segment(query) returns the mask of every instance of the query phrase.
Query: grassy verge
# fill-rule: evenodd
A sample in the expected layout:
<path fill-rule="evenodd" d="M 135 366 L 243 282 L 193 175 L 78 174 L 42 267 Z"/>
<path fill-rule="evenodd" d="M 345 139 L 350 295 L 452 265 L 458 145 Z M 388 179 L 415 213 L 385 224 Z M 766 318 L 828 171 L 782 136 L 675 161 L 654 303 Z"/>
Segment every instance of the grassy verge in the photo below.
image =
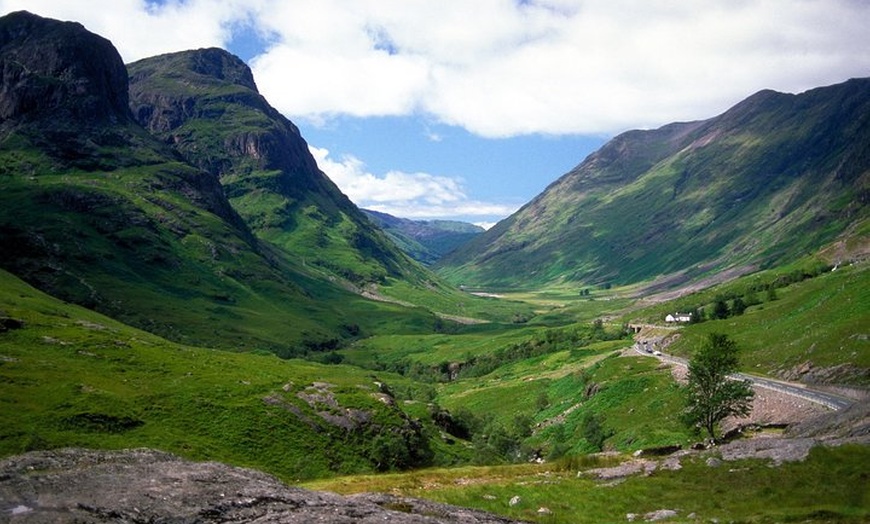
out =
<path fill-rule="evenodd" d="M 870 446 L 845 446 L 837 448 L 815 448 L 806 461 L 773 467 L 766 461 L 750 460 L 726 463 L 718 467 L 709 467 L 702 458 L 684 460 L 679 471 L 659 470 L 648 476 L 631 477 L 622 482 L 597 481 L 559 463 L 537 465 L 429 470 L 388 476 L 343 478 L 313 483 L 306 486 L 346 493 L 369 491 L 396 492 L 489 511 L 512 518 L 544 523 L 626 522 L 628 513 L 638 515 L 637 520 L 642 521 L 646 513 L 664 509 L 677 510 L 677 516 L 668 522 L 723 522 L 746 523 L 779 522 L 866 522 L 870 515 L 870 496 L 865 465 L 870 461 Z M 509 505 L 514 496 L 520 498 L 517 504 Z"/>

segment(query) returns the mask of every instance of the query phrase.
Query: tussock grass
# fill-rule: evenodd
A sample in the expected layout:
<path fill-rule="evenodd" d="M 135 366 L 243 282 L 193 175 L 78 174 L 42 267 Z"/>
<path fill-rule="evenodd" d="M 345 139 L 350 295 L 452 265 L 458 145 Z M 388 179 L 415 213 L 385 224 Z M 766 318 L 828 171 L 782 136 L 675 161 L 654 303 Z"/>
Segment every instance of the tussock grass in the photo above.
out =
<path fill-rule="evenodd" d="M 0 455 L 11 455 L 29 450 L 73 446 L 107 449 L 149 447 L 169 451 L 191 459 L 214 460 L 261 469 L 289 481 L 376 470 L 370 431 L 403 427 L 407 417 L 420 418 L 434 453 L 431 463 L 452 463 L 462 459 L 462 451 L 452 451 L 429 421 L 426 409 L 407 415 L 399 405 L 391 407 L 378 400 L 379 381 L 402 390 L 409 381 L 388 373 L 375 373 L 348 366 L 325 366 L 302 360 L 282 360 L 270 354 L 234 353 L 181 345 L 122 324 L 94 312 L 53 299 L 0 270 L 0 315 L 23 322 L 23 327 L 0 333 Z M 371 430 L 352 431 L 326 423 L 315 411 L 332 410 L 328 403 L 314 409 L 298 396 L 317 383 L 324 384 L 337 401 L 336 415 L 351 409 L 367 411 Z"/>
<path fill-rule="evenodd" d="M 684 460 L 679 471 L 657 471 L 651 475 L 630 477 L 622 481 L 599 481 L 576 472 L 613 464 L 613 457 L 564 467 L 564 463 L 423 471 L 375 477 L 350 477 L 306 484 L 310 487 L 348 493 L 374 490 L 400 493 L 484 510 L 525 521 L 547 523 L 582 523 L 625 522 L 628 513 L 639 515 L 663 509 L 673 509 L 679 514 L 669 522 L 803 522 L 865 522 L 870 516 L 870 498 L 864 465 L 870 460 L 870 448 L 863 446 L 845 446 L 837 448 L 815 447 L 806 461 L 773 467 L 766 461 L 747 460 L 726 463 L 718 467 L 708 467 L 703 458 Z M 508 503 L 514 497 L 519 497 L 519 503 L 513 506 Z M 547 507 L 548 513 L 538 511 Z"/>

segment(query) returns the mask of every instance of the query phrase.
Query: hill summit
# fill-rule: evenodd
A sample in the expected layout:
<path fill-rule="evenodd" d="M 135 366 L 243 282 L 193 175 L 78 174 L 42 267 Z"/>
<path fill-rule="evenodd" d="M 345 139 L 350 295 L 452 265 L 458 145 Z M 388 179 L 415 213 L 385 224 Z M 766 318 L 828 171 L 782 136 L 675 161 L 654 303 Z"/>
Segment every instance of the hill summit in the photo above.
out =
<path fill-rule="evenodd" d="M 793 96 L 768 90 L 755 94 L 719 116 L 703 121 L 670 124 L 658 129 L 629 131 L 614 138 L 510 217 L 439 262 L 439 271 L 456 281 L 479 286 L 537 286 L 556 283 L 591 285 L 627 284 L 658 279 L 671 285 L 725 270 L 742 272 L 787 261 L 817 250 L 839 238 L 867 245 L 866 230 L 870 197 L 870 79 L 856 79 Z"/>
<path fill-rule="evenodd" d="M 413 276 L 415 267 L 319 169 L 297 127 L 272 107 L 258 91 L 250 69 L 240 59 L 221 49 L 212 48 L 175 53 L 149 58 L 130 64 L 130 106 L 138 122 L 181 155 L 186 161 L 218 178 L 233 206 L 257 235 L 283 249 L 294 258 L 358 285 L 391 277 Z"/>

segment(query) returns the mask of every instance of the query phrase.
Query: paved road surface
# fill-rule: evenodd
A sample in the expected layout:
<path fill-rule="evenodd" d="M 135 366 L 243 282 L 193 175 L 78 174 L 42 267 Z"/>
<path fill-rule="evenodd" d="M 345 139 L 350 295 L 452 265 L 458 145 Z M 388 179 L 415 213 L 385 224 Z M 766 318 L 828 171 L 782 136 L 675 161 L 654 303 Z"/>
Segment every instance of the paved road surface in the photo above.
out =
<path fill-rule="evenodd" d="M 750 375 L 738 373 L 732 377 L 742 380 L 748 380 L 755 386 L 773 390 L 820 404 L 834 410 L 843 409 L 853 404 L 853 400 L 837 395 L 808 388 L 803 385 Z M 684 367 L 688 365 L 688 360 L 656 351 L 652 353 L 645 351 L 641 344 L 635 344 L 634 349 L 640 355 L 658 358 L 660 360 Z"/>

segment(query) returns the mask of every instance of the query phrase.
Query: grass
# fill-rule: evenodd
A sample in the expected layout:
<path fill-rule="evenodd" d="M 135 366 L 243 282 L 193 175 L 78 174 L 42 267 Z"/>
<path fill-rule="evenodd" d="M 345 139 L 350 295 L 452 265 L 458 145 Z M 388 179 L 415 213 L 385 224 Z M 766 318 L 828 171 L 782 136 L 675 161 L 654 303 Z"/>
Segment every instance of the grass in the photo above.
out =
<path fill-rule="evenodd" d="M 723 522 L 746 523 L 779 522 L 865 522 L 870 516 L 870 501 L 865 464 L 870 460 L 870 448 L 863 446 L 846 446 L 837 448 L 815 447 L 806 461 L 773 467 L 768 462 L 752 460 L 729 462 L 719 467 L 708 467 L 702 458 L 684 460 L 679 471 L 659 470 L 649 476 L 630 477 L 623 482 L 604 482 L 577 475 L 577 469 L 554 464 L 431 470 L 375 477 L 367 476 L 343 478 L 307 483 L 306 487 L 349 493 L 376 491 L 400 493 L 488 511 L 511 518 L 543 523 L 625 522 L 628 513 L 639 515 L 663 509 L 674 509 L 679 515 L 668 522 Z M 519 496 L 519 503 L 511 506 L 508 501 Z M 550 513 L 539 512 L 546 507 Z"/>
<path fill-rule="evenodd" d="M 669 348 L 670 352 L 685 356 L 711 332 L 727 333 L 742 347 L 741 362 L 744 370 L 771 376 L 809 361 L 819 367 L 850 366 L 856 371 L 838 379 L 866 386 L 870 379 L 859 371 L 870 368 L 870 342 L 867 330 L 870 307 L 870 270 L 866 263 L 846 266 L 776 289 L 776 300 L 769 300 L 763 291 L 756 294 L 763 302 L 748 309 L 743 315 L 687 326 L 681 330 L 682 336 Z M 792 266 L 780 270 L 763 272 L 678 300 L 675 304 L 659 306 L 637 313 L 647 320 L 662 316 L 667 309 L 684 308 L 691 304 L 707 306 L 718 296 L 742 295 L 749 287 L 776 280 L 795 271 Z"/>
<path fill-rule="evenodd" d="M 691 434 L 677 419 L 682 408 L 681 397 L 667 369 L 659 369 L 651 359 L 615 357 L 612 351 L 614 343 L 603 343 L 580 353 L 562 352 L 506 366 L 478 380 L 461 380 L 442 386 L 436 401 L 451 410 L 466 409 L 476 413 L 485 413 L 507 425 L 519 415 L 529 416 L 541 428 L 525 441 L 528 448 L 540 450 L 545 456 L 557 444 L 567 444 L 563 453 L 584 453 L 597 450 L 588 447 L 583 435 L 583 418 L 593 414 L 599 418 L 607 435 L 604 445 L 605 449 L 632 451 L 638 449 L 668 445 L 685 445 L 691 442 Z"/>
<path fill-rule="evenodd" d="M 282 360 L 270 355 L 225 352 L 180 345 L 124 325 L 93 312 L 49 298 L 5 272 L 0 272 L 0 309 L 3 315 L 25 322 L 23 328 L 0 333 L 0 455 L 11 455 L 33 449 L 78 446 L 107 449 L 149 446 L 198 460 L 215 460 L 265 470 L 289 482 L 344 473 L 375 471 L 370 439 L 385 428 L 404 428 L 410 416 L 398 407 L 389 407 L 376 398 L 378 380 L 400 388 L 409 381 L 400 377 L 346 366 L 326 366 L 299 360 Z M 316 410 L 360 410 L 370 413 L 369 422 L 351 431 L 326 423 L 301 397 L 318 382 L 335 397 L 335 408 L 321 404 Z M 452 463 L 462 458 L 462 453 L 450 451 L 428 419 L 424 418 L 425 435 L 432 435 L 433 463 Z M 416 410 L 417 417 L 427 412 Z"/>
<path fill-rule="evenodd" d="M 515 300 L 508 298 L 498 298 L 477 296 L 446 284 L 438 278 L 429 278 L 421 285 L 411 285 L 407 281 L 391 278 L 381 290 L 384 294 L 402 301 L 412 303 L 440 313 L 477 320 L 505 323 L 521 324 L 534 319 L 536 313 L 532 305 L 523 300 Z"/>
<path fill-rule="evenodd" d="M 642 513 L 666 508 L 680 511 L 676 521 L 726 519 L 736 522 L 861 522 L 869 516 L 866 475 L 861 465 L 869 459 L 866 445 L 815 450 L 806 462 L 773 469 L 763 462 L 747 461 L 711 469 L 701 461 L 685 461 L 681 471 L 662 471 L 609 486 L 575 474 L 595 459 L 579 459 L 590 450 L 583 433 L 584 418 L 595 413 L 607 433 L 604 448 L 624 451 L 690 442 L 692 437 L 676 418 L 681 399 L 668 372 L 651 359 L 613 356 L 627 341 L 616 340 L 563 349 L 504 364 L 484 376 L 428 385 L 382 371 L 374 373 L 354 366 L 328 366 L 258 354 L 237 354 L 179 345 L 43 295 L 7 273 L 0 273 L 0 309 L 4 315 L 25 321 L 25 328 L 0 334 L 0 448 L 3 456 L 33 449 L 73 445 L 99 448 L 154 447 L 196 459 L 218 460 L 268 471 L 291 483 L 306 481 L 306 486 L 345 492 L 367 490 L 390 491 L 468 506 L 534 522 L 623 522 L 627 513 Z M 558 442 L 568 443 L 569 459 L 542 464 L 478 468 L 463 466 L 473 459 L 473 448 L 458 439 L 444 439 L 430 421 L 427 401 L 400 403 L 404 416 L 374 400 L 376 378 L 408 397 L 418 394 L 452 410 L 462 408 L 491 415 L 506 424 L 521 413 L 543 425 L 524 444 L 547 452 Z M 435 463 L 454 467 L 375 476 L 369 437 L 310 427 L 286 409 L 291 404 L 315 421 L 314 411 L 295 396 L 317 382 L 326 382 L 343 408 L 372 410 L 378 423 L 399 427 L 406 416 L 425 422 Z M 366 364 L 414 359 L 433 366 L 457 356 L 486 355 L 515 344 L 545 339 L 552 328 L 490 324 L 470 327 L 462 334 L 378 336 L 343 351 L 347 362 Z M 860 294 L 866 273 L 859 268 L 831 273 L 780 289 L 779 300 L 764 304 L 761 314 L 782 306 L 777 318 L 802 304 L 837 290 Z M 841 308 L 848 300 L 821 303 Z M 516 495 L 522 501 L 513 507 L 506 502 Z M 537 513 L 542 506 L 552 513 Z"/>
<path fill-rule="evenodd" d="M 437 366 L 444 362 L 461 362 L 478 355 L 494 351 L 507 345 L 527 339 L 540 329 L 521 327 L 506 327 L 502 325 L 481 325 L 464 328 L 460 333 L 446 334 L 422 334 L 373 336 L 356 342 L 348 348 L 340 351 L 348 363 L 368 368 L 389 367 L 409 360 L 430 366 Z"/>

